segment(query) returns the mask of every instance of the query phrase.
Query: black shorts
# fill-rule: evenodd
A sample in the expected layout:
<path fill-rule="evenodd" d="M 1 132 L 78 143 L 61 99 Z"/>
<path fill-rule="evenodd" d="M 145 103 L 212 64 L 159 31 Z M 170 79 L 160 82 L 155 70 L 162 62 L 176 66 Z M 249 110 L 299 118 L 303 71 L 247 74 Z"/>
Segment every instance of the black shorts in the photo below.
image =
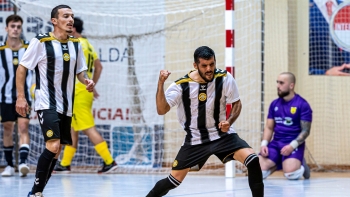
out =
<path fill-rule="evenodd" d="M 45 141 L 56 139 L 60 139 L 60 143 L 62 144 L 66 144 L 71 145 L 72 143 L 71 132 L 71 122 L 72 118 L 59 113 L 55 110 L 38 110 L 37 112 L 38 118 L 41 128 Z"/>
<path fill-rule="evenodd" d="M 240 149 L 245 148 L 252 148 L 235 133 L 229 134 L 224 136 L 219 139 L 209 142 L 203 144 L 195 145 L 183 145 L 180 149 L 173 163 L 172 168 L 174 170 L 180 170 L 190 168 L 194 170 L 200 170 L 211 155 L 215 155 L 224 163 L 233 160 L 234 152 Z"/>
<path fill-rule="evenodd" d="M 0 106 L 0 116 L 1 122 L 6 122 L 11 121 L 9 122 L 14 122 L 19 118 L 25 118 L 29 119 L 30 118 L 30 114 L 27 114 L 26 117 L 23 117 L 16 112 L 16 105 L 14 102 L 13 104 L 1 103 Z"/>

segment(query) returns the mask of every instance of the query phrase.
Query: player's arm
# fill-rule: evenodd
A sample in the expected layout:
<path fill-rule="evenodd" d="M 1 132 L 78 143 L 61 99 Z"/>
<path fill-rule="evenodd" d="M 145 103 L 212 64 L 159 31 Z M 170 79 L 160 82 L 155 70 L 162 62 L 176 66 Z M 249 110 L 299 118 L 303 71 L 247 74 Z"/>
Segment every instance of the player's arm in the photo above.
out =
<path fill-rule="evenodd" d="M 234 123 L 239 116 L 242 108 L 242 105 L 240 100 L 237 101 L 233 103 L 232 104 L 232 108 L 228 119 L 227 120 L 231 126 Z"/>
<path fill-rule="evenodd" d="M 19 65 L 16 72 L 16 84 L 17 94 L 16 109 L 17 113 L 24 117 L 25 117 L 28 112 L 29 114 L 29 110 L 30 110 L 25 97 L 25 84 L 27 68 L 21 65 Z"/>
<path fill-rule="evenodd" d="M 170 106 L 167 101 L 165 96 L 164 89 L 164 85 L 165 81 L 169 76 L 171 74 L 169 71 L 165 70 L 161 70 L 160 72 L 157 89 L 156 96 L 156 100 L 157 112 L 159 115 L 163 115 L 167 113 L 170 109 Z"/>
<path fill-rule="evenodd" d="M 82 83 L 86 85 L 86 89 L 90 92 L 92 92 L 95 85 L 94 81 L 90 79 L 89 78 L 86 72 L 87 71 L 83 71 L 77 74 L 77 76 L 78 80 Z"/>
<path fill-rule="evenodd" d="M 266 124 L 264 128 L 263 136 L 261 144 L 261 146 L 265 146 L 271 141 L 274 129 L 274 124 L 275 126 L 274 119 L 270 119 L 268 118 L 266 122 Z"/>
<path fill-rule="evenodd" d="M 95 82 L 96 85 L 99 79 L 103 68 L 101 63 L 99 59 L 96 59 L 94 62 L 94 71 L 92 80 Z"/>
<path fill-rule="evenodd" d="M 301 120 L 301 132 L 296 139 L 291 142 L 290 144 L 294 149 L 298 147 L 301 144 L 305 142 L 306 138 L 310 135 L 311 127 L 311 122 L 307 121 Z"/>

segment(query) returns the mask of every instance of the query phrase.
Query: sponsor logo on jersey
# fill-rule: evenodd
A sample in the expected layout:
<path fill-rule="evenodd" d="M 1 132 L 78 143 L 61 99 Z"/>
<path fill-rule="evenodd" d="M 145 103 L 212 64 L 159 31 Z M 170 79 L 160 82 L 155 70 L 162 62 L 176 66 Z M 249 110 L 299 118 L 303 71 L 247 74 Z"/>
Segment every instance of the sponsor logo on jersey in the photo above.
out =
<path fill-rule="evenodd" d="M 62 45 L 62 49 L 64 50 L 68 50 L 68 49 L 67 45 Z"/>
<path fill-rule="evenodd" d="M 52 137 L 53 135 L 53 131 L 52 130 L 48 130 L 46 133 L 47 137 Z"/>
<path fill-rule="evenodd" d="M 66 61 L 69 61 L 70 59 L 70 55 L 68 53 L 64 53 L 63 55 L 63 59 Z"/>
<path fill-rule="evenodd" d="M 200 93 L 198 97 L 199 100 L 201 101 L 205 101 L 207 99 L 207 95 L 204 93 Z"/>

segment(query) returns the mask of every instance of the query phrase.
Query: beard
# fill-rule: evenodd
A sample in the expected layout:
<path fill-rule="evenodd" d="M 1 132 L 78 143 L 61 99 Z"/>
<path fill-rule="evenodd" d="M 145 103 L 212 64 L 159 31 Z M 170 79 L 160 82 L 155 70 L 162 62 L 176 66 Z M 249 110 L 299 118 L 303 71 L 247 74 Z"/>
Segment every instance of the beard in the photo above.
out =
<path fill-rule="evenodd" d="M 209 82 L 213 81 L 214 77 L 210 80 L 208 80 L 205 74 L 212 73 L 214 72 L 210 72 L 202 73 L 198 68 L 198 72 L 201 77 L 204 81 Z"/>
<path fill-rule="evenodd" d="M 284 91 L 286 92 L 280 91 L 282 92 L 278 92 L 278 96 L 281 98 L 282 98 L 289 95 L 290 93 L 290 91 Z"/>

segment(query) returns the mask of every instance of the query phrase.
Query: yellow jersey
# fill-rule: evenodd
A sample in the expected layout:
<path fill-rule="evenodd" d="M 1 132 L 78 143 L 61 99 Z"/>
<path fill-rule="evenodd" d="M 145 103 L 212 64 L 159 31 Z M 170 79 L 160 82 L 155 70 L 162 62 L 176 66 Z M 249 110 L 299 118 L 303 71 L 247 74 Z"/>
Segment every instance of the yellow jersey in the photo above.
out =
<path fill-rule="evenodd" d="M 94 61 L 99 58 L 96 52 L 93 47 L 86 38 L 82 37 L 81 37 L 77 39 L 79 39 L 83 50 L 86 62 L 87 67 L 88 67 L 87 71 L 87 75 L 88 75 L 90 79 L 92 79 L 94 67 Z M 86 87 L 84 83 L 83 85 L 79 80 L 75 80 L 77 81 L 75 88 L 75 93 L 77 93 L 84 90 L 85 91 L 86 91 Z"/>

